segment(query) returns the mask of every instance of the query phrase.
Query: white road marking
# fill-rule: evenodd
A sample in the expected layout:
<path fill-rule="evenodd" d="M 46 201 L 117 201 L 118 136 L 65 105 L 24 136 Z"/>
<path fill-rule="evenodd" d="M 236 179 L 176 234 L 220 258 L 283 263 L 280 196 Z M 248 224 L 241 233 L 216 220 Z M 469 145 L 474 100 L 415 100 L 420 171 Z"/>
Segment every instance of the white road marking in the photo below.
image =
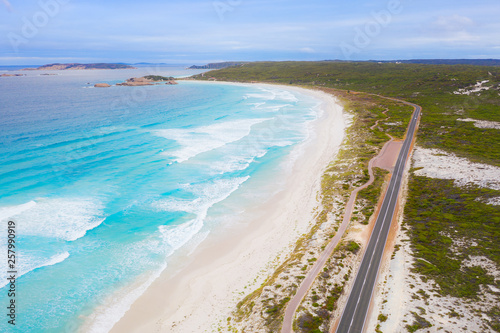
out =
<path fill-rule="evenodd" d="M 393 176 L 395 180 L 393 185 L 385 213 L 382 222 L 372 254 L 370 259 L 368 268 L 366 274 L 370 269 L 373 261 L 373 257 L 379 241 L 381 233 L 386 223 L 386 218 L 389 211 L 389 207 L 396 187 L 397 178 L 400 174 L 404 168 L 408 156 L 404 156 L 403 160 L 398 158 L 397 163 L 400 165 L 395 167 L 396 172 Z M 411 140 L 409 136 L 406 138 L 402 148 L 402 152 L 403 154 L 408 146 L 408 153 L 404 153 L 407 155 L 409 152 L 409 147 L 414 137 L 416 124 L 417 123 L 413 122 L 409 125 L 412 133 Z M 365 276 L 358 298 L 347 333 L 349 333 L 352 327 L 353 322 L 362 294 L 366 281 L 367 274 Z M 420 107 L 415 109 L 417 115 L 413 120 L 417 120 Z M 400 186 L 397 186 L 399 191 Z M 380 257 L 379 264 L 380 264 L 381 259 Z M 369 240 L 368 244 L 371 242 Z M 404 159 L 404 163 L 402 163 Z M 363 327 L 364 329 L 364 322 Z M 394 212 L 394 210 L 391 211 Z M 373 295 L 373 289 L 372 292 Z M 366 322 L 366 316 L 365 319 Z"/>

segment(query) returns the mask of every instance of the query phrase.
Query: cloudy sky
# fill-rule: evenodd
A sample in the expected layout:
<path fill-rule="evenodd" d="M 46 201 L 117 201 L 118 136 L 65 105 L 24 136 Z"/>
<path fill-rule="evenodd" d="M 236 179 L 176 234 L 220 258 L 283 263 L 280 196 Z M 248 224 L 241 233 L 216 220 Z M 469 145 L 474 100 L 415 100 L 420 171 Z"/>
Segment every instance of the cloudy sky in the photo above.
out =
<path fill-rule="evenodd" d="M 384 60 L 426 58 L 500 58 L 500 0 L 465 1 L 459 0 L 231 0 L 0 0 L 0 65 L 43 64 L 53 62 L 161 62 L 186 64 L 230 60 L 318 60 L 331 59 L 354 60 Z"/>

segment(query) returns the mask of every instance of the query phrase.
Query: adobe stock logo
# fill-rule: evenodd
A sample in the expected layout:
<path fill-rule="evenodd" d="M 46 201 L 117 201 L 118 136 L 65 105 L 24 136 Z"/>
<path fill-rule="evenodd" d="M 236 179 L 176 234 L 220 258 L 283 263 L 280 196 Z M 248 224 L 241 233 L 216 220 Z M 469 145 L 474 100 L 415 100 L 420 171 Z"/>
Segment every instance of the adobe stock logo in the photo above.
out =
<path fill-rule="evenodd" d="M 382 32 L 382 29 L 392 23 L 394 15 L 400 14 L 403 9 L 402 0 L 389 0 L 385 9 L 377 11 L 371 13 L 372 20 L 366 22 L 363 27 L 354 27 L 355 34 L 352 43 L 341 42 L 339 46 L 343 55 L 346 60 L 350 60 L 352 55 L 360 53 L 365 48 L 371 44 L 372 40 Z"/>
<path fill-rule="evenodd" d="M 21 19 L 23 23 L 20 29 L 20 33 L 10 32 L 6 35 L 11 45 L 15 52 L 19 52 L 19 46 L 26 44 L 32 39 L 36 37 L 41 29 L 43 29 L 50 21 L 53 18 L 59 14 L 61 6 L 70 2 L 70 0 L 40 0 L 38 3 L 40 9 L 29 18 L 24 15 Z"/>
<path fill-rule="evenodd" d="M 214 1 L 212 4 L 219 17 L 220 21 L 224 21 L 225 16 L 226 12 L 230 12 L 234 10 L 237 6 L 241 5 L 242 1 L 243 0 L 226 0 L 222 1 Z"/>

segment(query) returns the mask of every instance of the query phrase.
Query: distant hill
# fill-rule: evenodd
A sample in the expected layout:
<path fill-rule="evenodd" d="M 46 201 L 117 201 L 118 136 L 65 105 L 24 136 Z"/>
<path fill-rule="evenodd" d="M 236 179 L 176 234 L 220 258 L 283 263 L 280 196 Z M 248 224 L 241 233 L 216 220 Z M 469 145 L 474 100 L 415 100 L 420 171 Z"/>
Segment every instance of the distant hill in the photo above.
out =
<path fill-rule="evenodd" d="M 134 63 L 131 65 L 139 65 L 143 66 L 148 65 L 170 65 L 172 64 L 162 63 L 158 63 L 144 62 L 140 62 L 138 63 Z"/>
<path fill-rule="evenodd" d="M 418 64 L 451 65 L 469 65 L 492 66 L 500 66 L 500 59 L 413 59 L 409 60 L 405 60 L 383 61 L 378 62 L 391 63 L 403 63 Z"/>
<path fill-rule="evenodd" d="M 125 64 L 107 63 L 93 63 L 89 64 L 71 63 L 64 64 L 58 63 L 52 63 L 54 64 L 49 64 L 41 66 L 37 68 L 26 68 L 26 70 L 84 70 L 107 69 L 134 69 L 136 68 Z"/>
<path fill-rule="evenodd" d="M 191 69 L 218 69 L 225 68 L 229 67 L 240 66 L 248 62 L 221 62 L 219 63 L 210 63 L 206 65 L 198 66 L 194 65 L 188 68 Z"/>
<path fill-rule="evenodd" d="M 144 62 L 141 62 L 137 63 L 130 63 L 129 65 L 140 67 L 180 67 L 184 68 L 189 65 L 185 63 L 181 64 L 169 63 L 158 63 Z"/>
<path fill-rule="evenodd" d="M 393 63 L 416 64 L 443 65 L 466 65 L 489 66 L 500 66 L 500 59 L 420 59 L 398 60 L 371 60 L 359 61 L 341 60 L 335 59 L 337 60 L 322 60 L 325 62 L 350 63 L 364 63 L 368 62 L 379 63 Z"/>

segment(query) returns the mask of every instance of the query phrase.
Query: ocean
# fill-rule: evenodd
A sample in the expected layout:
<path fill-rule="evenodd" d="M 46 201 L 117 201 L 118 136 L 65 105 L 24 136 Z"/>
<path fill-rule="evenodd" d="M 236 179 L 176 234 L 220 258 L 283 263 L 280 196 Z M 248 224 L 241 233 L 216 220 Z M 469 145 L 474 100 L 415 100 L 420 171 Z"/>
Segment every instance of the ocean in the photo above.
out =
<path fill-rule="evenodd" d="M 1 332 L 75 332 L 84 325 L 92 332 L 107 332 L 135 300 L 169 264 L 169 260 L 183 248 L 194 248 L 212 232 L 239 224 L 244 213 L 263 203 L 282 188 L 303 142 L 311 136 L 311 122 L 319 117 L 319 101 L 310 96 L 278 87 L 183 81 L 176 85 L 94 88 L 93 84 L 100 82 L 115 84 L 129 78 L 150 74 L 180 77 L 202 72 L 171 67 L 143 68 L 131 70 L 57 71 L 53 72 L 25 71 L 26 77 L 0 77 L 0 197 L 1 245 L 0 284 Z M 10 268 L 7 256 L 9 220 L 15 225 L 15 264 Z M 15 303 L 15 326 L 8 323 L 9 304 Z M 14 296 L 10 292 L 9 271 L 15 271 Z"/>

